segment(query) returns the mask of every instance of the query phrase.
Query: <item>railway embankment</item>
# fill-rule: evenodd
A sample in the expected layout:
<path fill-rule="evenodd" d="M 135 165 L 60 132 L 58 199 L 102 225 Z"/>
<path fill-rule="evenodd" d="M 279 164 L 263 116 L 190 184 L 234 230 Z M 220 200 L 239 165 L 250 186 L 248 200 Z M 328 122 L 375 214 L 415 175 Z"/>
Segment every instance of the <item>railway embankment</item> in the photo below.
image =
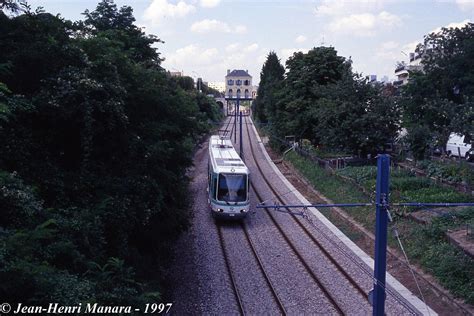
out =
<path fill-rule="evenodd" d="M 422 224 L 413 220 L 412 215 L 421 211 L 413 209 L 393 210 L 396 215 L 396 224 L 411 260 L 416 263 L 415 269 L 423 285 L 422 289 L 430 306 L 442 314 L 457 313 L 472 313 L 472 292 L 473 266 L 471 258 L 445 237 L 454 229 L 459 229 L 472 222 L 472 209 L 460 209 L 448 212 L 441 216 L 432 216 L 429 223 Z M 335 203 L 368 202 L 372 199 L 375 186 L 375 169 L 371 167 L 351 167 L 334 172 L 329 172 L 303 157 L 293 153 L 286 156 L 285 162 L 278 165 L 294 183 L 302 182 L 298 187 L 311 197 L 314 202 L 326 203 L 330 201 Z M 391 182 L 394 200 L 406 199 L 425 201 L 454 201 L 459 202 L 473 200 L 470 196 L 459 192 L 452 188 L 440 187 L 435 182 L 425 178 L 417 177 L 405 170 L 396 170 Z M 373 249 L 373 237 L 371 233 L 375 218 L 373 210 L 368 206 L 347 210 L 321 210 L 324 214 L 368 253 L 372 255 Z M 401 254 L 396 248 L 396 240 L 390 236 L 391 258 L 388 269 L 416 294 L 417 290 L 408 269 L 401 258 Z M 422 210 L 432 215 L 438 213 L 431 210 Z M 305 185 L 313 190 L 304 189 Z M 278 156 L 273 157 L 278 160 Z"/>

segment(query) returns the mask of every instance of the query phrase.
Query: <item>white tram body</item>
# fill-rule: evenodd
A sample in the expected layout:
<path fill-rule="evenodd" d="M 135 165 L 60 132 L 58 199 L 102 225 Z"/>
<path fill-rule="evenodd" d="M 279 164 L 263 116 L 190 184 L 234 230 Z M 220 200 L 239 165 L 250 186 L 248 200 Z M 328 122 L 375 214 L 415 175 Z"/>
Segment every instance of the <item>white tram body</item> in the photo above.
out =
<path fill-rule="evenodd" d="M 230 138 L 214 135 L 210 137 L 209 146 L 208 181 L 208 200 L 212 214 L 217 218 L 240 219 L 245 217 L 249 211 L 250 206 L 249 193 L 249 171 L 248 169 L 232 145 Z"/>

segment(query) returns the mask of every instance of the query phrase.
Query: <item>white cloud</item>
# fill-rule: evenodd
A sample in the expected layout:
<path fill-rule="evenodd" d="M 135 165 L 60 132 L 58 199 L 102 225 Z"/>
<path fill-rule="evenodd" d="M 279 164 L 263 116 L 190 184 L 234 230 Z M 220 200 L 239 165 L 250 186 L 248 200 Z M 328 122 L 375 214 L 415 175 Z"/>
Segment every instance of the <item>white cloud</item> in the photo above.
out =
<path fill-rule="evenodd" d="M 306 48 L 284 48 L 286 49 L 281 49 L 280 52 L 279 56 L 280 56 L 282 64 L 285 64 L 286 60 L 290 57 L 296 52 L 301 52 L 306 53 L 310 50 Z"/>
<path fill-rule="evenodd" d="M 235 53 L 225 56 L 222 63 L 229 69 L 243 69 L 246 64 L 248 64 L 249 60 L 248 59 L 248 55 L 244 52 L 240 51 Z"/>
<path fill-rule="evenodd" d="M 389 42 L 385 42 L 381 44 L 381 48 L 384 50 L 391 50 L 399 47 L 399 43 L 398 43 L 394 41 L 387 41 Z"/>
<path fill-rule="evenodd" d="M 228 45 L 220 51 L 216 48 L 202 46 L 205 44 L 190 44 L 178 49 L 171 53 L 164 55 L 165 59 L 162 66 L 166 69 L 182 69 L 186 75 L 193 77 L 198 76 L 202 77 L 206 81 L 223 81 L 227 69 L 248 69 L 253 78 L 254 83 L 258 81 L 258 76 L 261 66 L 267 57 L 262 55 L 262 49 L 255 43 L 248 43 L 244 44 L 235 42 Z M 259 59 L 259 63 L 254 62 Z"/>
<path fill-rule="evenodd" d="M 404 45 L 401 47 L 401 51 L 402 51 L 408 54 L 409 53 L 414 52 L 416 48 L 421 42 L 422 41 L 415 41 L 408 43 Z"/>
<path fill-rule="evenodd" d="M 380 59 L 389 60 L 395 60 L 400 59 L 403 57 L 400 49 L 400 44 L 397 42 L 393 41 L 389 41 L 381 44 L 376 50 L 375 56 Z"/>
<path fill-rule="evenodd" d="M 319 18 L 324 18 L 328 19 L 327 24 L 327 29 L 332 32 L 343 33 L 359 36 L 372 36 L 376 34 L 381 27 L 388 29 L 401 25 L 401 18 L 382 9 L 387 2 L 392 2 L 395 0 L 321 0 L 319 5 L 314 8 L 315 15 Z"/>
<path fill-rule="evenodd" d="M 394 27 L 402 25 L 402 21 L 400 17 L 398 16 L 385 11 L 380 12 L 377 17 L 377 22 L 381 25 L 390 27 Z"/>
<path fill-rule="evenodd" d="M 338 16 L 343 15 L 354 14 L 358 12 L 370 12 L 374 10 L 380 10 L 388 0 L 353 0 L 349 1 L 345 0 L 322 0 L 320 5 L 315 7 L 314 11 L 317 16 Z"/>
<path fill-rule="evenodd" d="M 340 14 L 345 11 L 344 7 L 344 3 L 340 1 L 334 1 L 324 0 L 326 1 L 322 1 L 322 4 L 316 7 L 314 11 L 317 16 L 332 15 L 336 15 Z"/>
<path fill-rule="evenodd" d="M 258 48 L 258 44 L 256 43 L 254 43 L 244 48 L 244 51 L 247 52 L 253 52 L 257 50 Z"/>
<path fill-rule="evenodd" d="M 474 10 L 474 1 L 472 0 L 457 0 L 455 1 L 459 8 L 464 11 L 469 11 Z"/>
<path fill-rule="evenodd" d="M 173 53 L 169 56 L 167 56 L 165 62 L 169 67 L 173 67 L 179 69 L 184 69 L 196 66 L 203 66 L 208 65 L 213 63 L 218 56 L 219 52 L 217 48 L 203 48 L 197 45 L 192 44 L 179 49 L 178 49 Z"/>
<path fill-rule="evenodd" d="M 226 52 L 232 52 L 236 50 L 240 47 L 240 43 L 234 43 L 227 45 L 225 48 Z"/>
<path fill-rule="evenodd" d="M 242 25 L 237 25 L 235 29 L 235 33 L 239 34 L 243 34 L 247 32 L 247 30 L 246 26 Z"/>
<path fill-rule="evenodd" d="M 443 27 L 448 28 L 461 28 L 465 26 L 469 23 L 471 23 L 471 20 L 469 19 L 467 19 L 461 22 L 454 22 L 449 24 Z M 436 33 L 441 31 L 442 27 L 438 27 L 430 32 L 431 33 Z"/>
<path fill-rule="evenodd" d="M 213 19 L 214 20 L 206 19 L 194 23 L 190 28 L 192 32 L 199 33 L 221 32 L 224 33 L 236 33 L 241 34 L 246 32 L 246 26 L 238 25 L 234 27 L 229 26 L 227 23 Z"/>
<path fill-rule="evenodd" d="M 349 33 L 354 32 L 362 36 L 373 35 L 376 22 L 376 18 L 373 14 L 366 13 L 362 14 L 354 14 L 340 18 L 335 20 L 329 24 L 329 29 L 334 32 Z"/>
<path fill-rule="evenodd" d="M 145 10 L 144 15 L 144 19 L 151 22 L 152 24 L 157 25 L 161 23 L 164 19 L 171 18 L 181 18 L 195 11 L 195 7 L 183 1 L 179 1 L 178 3 L 174 4 L 168 3 L 168 0 L 154 0 Z"/>
<path fill-rule="evenodd" d="M 259 55 L 257 59 L 257 63 L 260 65 L 263 65 L 267 59 L 267 54 L 263 54 Z"/>
<path fill-rule="evenodd" d="M 420 40 L 407 43 L 400 47 L 399 51 L 408 54 L 414 52 L 415 52 L 417 46 L 421 43 L 423 43 L 423 39 L 420 39 Z M 461 22 L 454 22 L 444 26 L 446 28 L 461 28 L 472 22 L 468 19 L 465 20 Z M 442 28 L 443 27 L 438 27 L 438 28 L 434 29 L 428 33 L 433 33 L 440 32 Z"/>
<path fill-rule="evenodd" d="M 354 14 L 334 19 L 329 25 L 329 30 L 335 32 L 351 34 L 358 36 L 373 36 L 381 28 L 392 28 L 401 25 L 402 23 L 401 19 L 397 16 L 384 11 L 376 15 L 370 13 Z"/>
<path fill-rule="evenodd" d="M 306 41 L 307 39 L 307 37 L 303 35 L 300 35 L 296 37 L 295 42 L 298 43 L 302 43 Z"/>
<path fill-rule="evenodd" d="M 193 24 L 192 23 L 191 30 L 192 32 L 201 33 L 207 33 L 212 31 L 217 32 L 222 32 L 227 33 L 231 31 L 231 30 L 228 24 L 222 21 L 205 19 L 205 20 L 200 21 Z"/>
<path fill-rule="evenodd" d="M 203 7 L 211 8 L 212 7 L 216 7 L 220 2 L 220 0 L 200 0 L 200 5 Z"/>

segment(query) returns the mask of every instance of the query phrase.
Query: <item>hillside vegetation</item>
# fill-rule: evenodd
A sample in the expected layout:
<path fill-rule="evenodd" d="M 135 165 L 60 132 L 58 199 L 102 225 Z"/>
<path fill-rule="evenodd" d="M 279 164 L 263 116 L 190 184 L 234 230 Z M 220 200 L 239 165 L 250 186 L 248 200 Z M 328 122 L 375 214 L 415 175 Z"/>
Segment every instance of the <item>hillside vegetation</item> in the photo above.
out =
<path fill-rule="evenodd" d="M 170 77 L 162 67 L 160 55 L 152 45 L 164 44 L 159 38 L 145 34 L 135 23 L 132 10 L 129 6 L 118 8 L 111 0 L 103 0 L 94 11 L 85 10 L 83 21 L 73 22 L 40 10 L 33 12 L 26 6 L 21 14 L 8 15 L 0 11 L 0 227 L 0 298 L 9 303 L 37 304 L 55 302 L 63 305 L 91 302 L 106 304 L 140 304 L 146 301 L 156 301 L 163 289 L 162 281 L 170 247 L 179 233 L 186 228 L 189 216 L 186 170 L 191 164 L 193 146 L 220 116 L 215 102 Z M 13 1 L 1 1 L 2 9 L 22 9 Z"/>

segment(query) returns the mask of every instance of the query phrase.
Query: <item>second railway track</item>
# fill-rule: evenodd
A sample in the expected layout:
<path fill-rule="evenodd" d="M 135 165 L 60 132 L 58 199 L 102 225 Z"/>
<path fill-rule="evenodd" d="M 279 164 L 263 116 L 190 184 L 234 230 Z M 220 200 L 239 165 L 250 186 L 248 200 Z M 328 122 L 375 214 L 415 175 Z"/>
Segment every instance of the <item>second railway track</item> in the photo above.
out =
<path fill-rule="evenodd" d="M 341 306 L 329 285 L 324 283 L 299 251 L 295 245 L 287 235 L 287 234 L 272 212 L 266 209 L 265 208 L 266 213 L 295 254 L 300 260 L 305 267 L 309 274 L 321 289 L 327 298 L 333 305 L 339 314 L 345 314 L 351 312 L 342 306 Z M 317 248 L 333 266 L 337 272 L 341 274 L 350 284 L 356 291 L 360 295 L 359 299 L 366 302 L 367 307 L 369 307 L 367 297 L 367 293 L 345 270 L 330 254 L 306 227 L 298 217 L 290 212 L 289 216 L 304 234 Z M 255 164 L 259 173 L 257 176 L 262 178 L 280 204 L 285 204 L 285 201 L 273 186 L 271 182 L 267 177 L 260 164 L 254 150 L 254 146 L 249 128 L 249 120 L 246 119 L 244 124 L 246 127 L 248 143 Z M 259 201 L 263 202 L 264 200 L 256 187 L 252 184 L 255 193 Z"/>

